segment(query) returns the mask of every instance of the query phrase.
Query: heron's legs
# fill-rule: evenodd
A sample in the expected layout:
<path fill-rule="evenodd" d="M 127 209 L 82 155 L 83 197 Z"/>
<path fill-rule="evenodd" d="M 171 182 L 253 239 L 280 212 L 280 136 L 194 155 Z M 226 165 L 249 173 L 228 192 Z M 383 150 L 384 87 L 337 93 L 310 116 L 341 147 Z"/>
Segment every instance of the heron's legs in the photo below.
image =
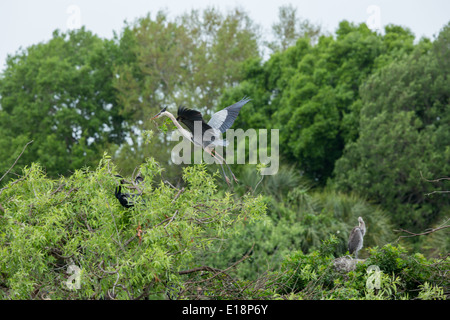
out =
<path fill-rule="evenodd" d="M 219 157 L 220 157 L 221 161 L 223 161 L 225 163 L 229 170 L 235 182 L 237 183 L 239 182 L 237 178 L 235 176 L 225 159 L 218 153 L 217 153 L 214 148 L 213 150 L 211 151 L 215 153 L 213 154 Z"/>
<path fill-rule="evenodd" d="M 221 160 L 213 154 L 211 150 L 207 148 L 203 149 L 211 155 L 211 156 L 217 160 L 218 160 L 218 161 L 220 165 L 224 176 L 228 185 L 231 186 L 230 181 L 227 175 L 226 174 L 222 164 Z M 234 178 L 234 175 L 233 176 Z"/>

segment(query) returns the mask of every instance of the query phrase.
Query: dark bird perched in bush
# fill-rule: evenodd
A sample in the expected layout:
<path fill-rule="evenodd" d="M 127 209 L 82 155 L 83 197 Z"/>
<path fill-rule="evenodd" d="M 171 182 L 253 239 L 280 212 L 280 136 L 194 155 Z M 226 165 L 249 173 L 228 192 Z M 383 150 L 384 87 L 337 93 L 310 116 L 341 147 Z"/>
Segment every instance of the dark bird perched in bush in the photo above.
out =
<path fill-rule="evenodd" d="M 142 193 L 134 194 L 126 193 L 122 193 L 122 187 L 120 184 L 115 190 L 115 195 L 118 200 L 119 200 L 120 204 L 126 208 L 128 208 L 133 207 L 136 202 L 140 197 Z M 144 179 L 143 178 L 142 176 L 138 175 L 135 180 L 136 185 L 137 184 L 142 183 Z M 118 175 L 116 175 L 116 177 L 123 178 L 122 176 Z M 122 183 L 126 180 L 121 179 L 121 183 Z"/>
<path fill-rule="evenodd" d="M 135 195 L 127 193 L 122 193 L 121 190 L 121 186 L 117 186 L 115 190 L 115 195 L 118 200 L 119 200 L 120 204 L 126 208 L 129 208 L 134 206 L 134 198 L 138 196 L 139 195 Z"/>

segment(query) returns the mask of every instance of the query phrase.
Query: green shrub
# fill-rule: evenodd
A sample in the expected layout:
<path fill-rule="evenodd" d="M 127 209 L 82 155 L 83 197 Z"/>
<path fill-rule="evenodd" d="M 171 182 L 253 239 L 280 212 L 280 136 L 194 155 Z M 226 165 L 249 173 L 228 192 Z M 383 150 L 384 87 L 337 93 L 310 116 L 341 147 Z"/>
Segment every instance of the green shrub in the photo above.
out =
<path fill-rule="evenodd" d="M 139 168 L 145 182 L 137 186 L 143 192 L 134 207 L 127 209 L 121 206 L 114 194 L 120 178 L 116 177 L 117 169 L 106 155 L 96 170 L 91 171 L 87 168 L 75 171 L 71 177 L 54 180 L 47 178 L 41 167 L 36 164 L 24 169 L 22 177 L 7 184 L 0 194 L 0 202 L 4 210 L 0 217 L 0 297 L 11 299 L 100 299 L 163 298 L 167 288 L 175 288 L 178 293 L 182 290 L 185 276 L 178 272 L 200 266 L 194 258 L 200 252 L 207 255 L 214 242 L 223 241 L 233 234 L 233 225 L 264 216 L 265 208 L 260 197 L 247 196 L 237 199 L 226 193 L 218 192 L 213 177 L 207 173 L 204 164 L 185 168 L 183 178 L 186 183 L 184 189 L 178 190 L 160 180 L 159 176 L 161 169 L 153 160 L 149 160 Z M 68 273 L 70 265 L 78 269 L 79 289 L 73 290 L 75 276 Z M 123 192 L 138 192 L 123 185 Z"/>
<path fill-rule="evenodd" d="M 374 300 L 423 299 L 446 299 L 450 284 L 446 271 L 450 266 L 450 257 L 427 260 L 422 254 L 407 255 L 405 250 L 401 247 L 397 247 L 389 244 L 380 248 L 376 247 L 369 250 L 370 254 L 369 258 L 364 261 L 356 263 L 354 270 L 349 272 L 335 269 L 333 255 L 326 254 L 333 251 L 331 247 L 337 243 L 331 238 L 324 242 L 320 250 L 307 254 L 300 252 L 294 252 L 285 259 L 279 271 L 273 273 L 273 281 L 276 287 L 275 293 L 290 299 L 331 299 L 346 300 L 351 299 Z M 374 282 L 374 277 L 378 277 L 379 283 Z M 377 270 L 374 274 L 372 270 Z"/>

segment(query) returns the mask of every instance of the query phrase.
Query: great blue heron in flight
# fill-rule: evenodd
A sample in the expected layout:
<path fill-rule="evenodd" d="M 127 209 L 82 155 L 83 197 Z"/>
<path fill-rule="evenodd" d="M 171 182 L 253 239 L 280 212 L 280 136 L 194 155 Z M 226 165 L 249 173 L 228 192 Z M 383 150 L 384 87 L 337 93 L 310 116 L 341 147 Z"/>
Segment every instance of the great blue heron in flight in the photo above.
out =
<path fill-rule="evenodd" d="M 181 105 L 178 109 L 178 113 L 177 118 L 164 108 L 155 116 L 150 120 L 153 120 L 163 116 L 169 117 L 179 130 L 181 134 L 195 145 L 201 147 L 213 157 L 221 165 L 222 171 L 228 184 L 231 184 L 223 168 L 222 163 L 226 164 L 235 182 L 239 182 L 238 181 L 223 157 L 214 150 L 216 146 L 226 146 L 228 141 L 221 139 L 221 134 L 231 127 L 238 115 L 242 107 L 252 99 L 244 97 L 242 100 L 219 111 L 213 114 L 207 124 L 203 119 L 202 114 L 198 111 L 186 108 Z M 185 124 L 189 131 L 183 128 L 178 121 L 180 121 Z M 199 130 L 194 130 L 198 127 L 194 124 L 197 122 L 200 125 Z"/>
<path fill-rule="evenodd" d="M 363 244 L 363 238 L 365 234 L 366 230 L 365 224 L 362 218 L 363 217 L 358 217 L 359 225 L 353 228 L 350 234 L 348 245 L 348 249 L 350 254 L 351 254 L 355 253 L 355 257 L 357 260 L 358 251 L 362 248 Z"/>

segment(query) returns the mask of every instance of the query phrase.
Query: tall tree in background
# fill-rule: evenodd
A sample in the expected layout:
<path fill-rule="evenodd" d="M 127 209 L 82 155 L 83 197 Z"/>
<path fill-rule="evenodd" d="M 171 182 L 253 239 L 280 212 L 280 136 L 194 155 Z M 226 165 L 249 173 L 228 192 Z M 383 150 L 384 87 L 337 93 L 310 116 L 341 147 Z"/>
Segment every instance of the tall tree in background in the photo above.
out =
<path fill-rule="evenodd" d="M 316 43 L 321 34 L 322 34 L 320 25 L 315 25 L 308 20 L 297 17 L 297 9 L 290 4 L 288 5 L 280 6 L 278 17 L 279 21 L 272 25 L 272 31 L 274 40 L 267 43 L 267 46 L 274 52 L 279 51 L 283 51 L 294 45 L 298 39 L 308 37 L 312 44 Z"/>
<path fill-rule="evenodd" d="M 118 41 L 125 62 L 117 67 L 114 85 L 119 92 L 118 97 L 123 107 L 124 116 L 132 118 L 129 122 L 131 143 L 123 145 L 116 155 L 119 166 L 130 171 L 147 157 L 152 156 L 162 163 L 167 163 L 170 158 L 170 149 L 166 140 L 167 134 L 161 135 L 147 144 L 143 144 L 139 133 L 144 129 L 156 129 L 154 124 L 147 120 L 165 106 L 174 111 L 180 105 L 198 109 L 213 111 L 217 100 L 225 88 L 238 84 L 242 76 L 242 65 L 249 58 L 259 55 L 257 29 L 245 12 L 237 9 L 229 12 L 225 15 L 210 7 L 202 12 L 194 10 L 172 21 L 161 11 L 153 18 L 149 15 L 126 27 Z"/>
<path fill-rule="evenodd" d="M 408 30 L 393 26 L 386 27 L 386 35 L 381 35 L 369 30 L 365 24 L 355 25 L 343 20 L 336 33 L 336 38 L 332 36 L 321 36 L 317 44 L 312 46 L 309 37 L 299 38 L 295 44 L 284 51 L 277 51 L 264 63 L 259 59 L 249 60 L 244 66 L 245 78 L 238 87 L 232 88 L 224 94 L 221 104 L 225 107 L 242 95 L 249 95 L 254 99 L 253 104 L 241 110 L 240 116 L 235 124 L 244 128 L 280 128 L 280 151 L 284 159 L 300 168 L 306 176 L 323 186 L 331 176 L 335 161 L 340 158 L 345 144 L 356 139 L 358 134 L 360 102 L 359 87 L 373 71 L 412 50 L 414 37 Z"/>
<path fill-rule="evenodd" d="M 426 40 L 419 43 L 413 53 L 404 59 L 393 62 L 373 75 L 361 88 L 362 102 L 359 138 L 346 146 L 343 157 L 336 162 L 335 183 L 340 190 L 348 192 L 353 191 L 367 196 L 384 207 L 386 211 L 390 211 L 394 222 L 404 228 L 409 228 L 413 231 L 422 231 L 448 216 L 450 212 L 450 198 L 445 194 L 433 193 L 437 190 L 446 190 L 445 181 L 431 183 L 423 178 L 432 179 L 447 177 L 450 171 L 450 70 L 448 61 L 450 61 L 450 25 L 446 25 L 433 45 Z"/>
<path fill-rule="evenodd" d="M 34 140 L 20 159 L 15 169 L 35 161 L 40 162 L 50 176 L 56 176 L 86 165 L 96 164 L 104 149 L 110 143 L 120 144 L 124 137 L 121 128 L 122 116 L 118 113 L 114 90 L 111 84 L 113 63 L 114 45 L 111 41 L 103 40 L 84 29 L 62 33 L 55 31 L 51 40 L 46 43 L 37 44 L 8 57 L 7 66 L 0 79 L 0 150 L 0 172 L 4 172 L 14 161 L 26 143 Z"/>
<path fill-rule="evenodd" d="M 0 78 L 0 146 L 2 150 L 0 157 L 0 172 L 6 171 L 27 142 L 34 140 L 15 167 L 16 171 L 33 161 L 42 163 L 49 175 L 67 174 L 78 167 L 95 165 L 100 155 L 106 150 L 115 155 L 121 169 L 126 173 L 130 173 L 149 156 L 155 157 L 162 163 L 167 163 L 170 156 L 165 134 L 153 139 L 149 145 L 144 144 L 141 134 L 144 129 L 157 129 L 147 120 L 164 106 L 175 108 L 182 104 L 189 107 L 214 109 L 215 103 L 225 87 L 236 85 L 242 77 L 242 65 L 248 58 L 258 56 L 258 30 L 246 13 L 237 9 L 224 14 L 211 8 L 201 12 L 195 10 L 169 21 L 166 13 L 158 12 L 153 20 L 149 15 L 125 26 L 122 33 L 111 40 L 103 40 L 84 29 L 63 33 L 56 31 L 50 41 L 32 46 L 8 58 L 7 67 Z"/>

